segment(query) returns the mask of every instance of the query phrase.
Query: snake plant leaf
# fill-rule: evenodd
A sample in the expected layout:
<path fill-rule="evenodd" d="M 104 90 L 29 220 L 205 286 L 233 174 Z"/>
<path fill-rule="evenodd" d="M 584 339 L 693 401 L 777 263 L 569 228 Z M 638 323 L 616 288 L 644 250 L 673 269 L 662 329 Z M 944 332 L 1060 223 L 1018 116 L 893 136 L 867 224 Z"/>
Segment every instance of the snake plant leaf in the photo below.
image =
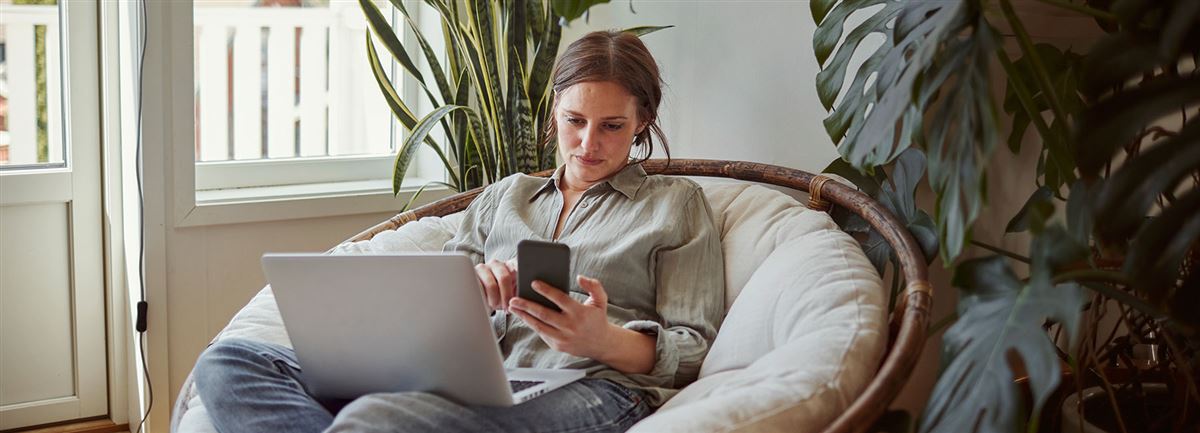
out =
<path fill-rule="evenodd" d="M 1085 254 L 1086 250 L 1074 243 L 1061 226 L 1052 226 L 1035 239 L 1034 251 L 1047 251 L 1034 259 L 1032 277 L 1027 283 L 1020 281 L 1001 256 L 993 256 L 969 260 L 957 266 L 952 283 L 961 290 L 962 297 L 957 308 L 959 319 L 946 332 L 943 338 L 943 370 L 923 415 L 922 432 L 1011 432 L 1019 430 L 1017 414 L 1021 404 L 1018 387 L 1013 381 L 1015 370 L 1008 359 L 1018 357 L 1030 376 L 1029 384 L 1033 395 L 1033 406 L 1030 413 L 1037 413 L 1060 381 L 1060 369 L 1055 347 L 1041 326 L 1047 319 L 1060 323 L 1071 341 L 1077 340 L 1080 314 L 1085 298 L 1082 289 L 1074 283 L 1052 285 L 1050 277 L 1053 268 Z"/>
<path fill-rule="evenodd" d="M 631 33 L 639 37 L 641 37 L 658 31 L 675 27 L 674 25 L 668 25 L 664 26 L 640 26 L 628 28 L 620 31 L 626 33 Z"/>
<path fill-rule="evenodd" d="M 360 5 L 374 34 L 380 39 L 391 54 L 396 58 L 406 71 L 414 77 L 434 106 L 441 105 L 444 101 L 439 101 L 428 88 L 423 76 L 403 46 L 392 27 L 375 4 L 369 0 L 359 0 Z"/>
<path fill-rule="evenodd" d="M 593 6 L 600 4 L 608 3 L 612 0 L 551 0 L 552 9 L 558 18 L 559 16 L 564 24 L 568 24 L 581 16 Z"/>
<path fill-rule="evenodd" d="M 401 11 L 405 18 L 405 20 L 421 48 L 424 57 L 434 78 L 443 99 L 442 100 L 448 103 L 452 103 L 454 95 L 453 88 L 449 83 L 437 55 L 420 29 L 409 13 L 407 9 L 403 4 L 403 0 L 390 0 L 394 7 Z"/>
<path fill-rule="evenodd" d="M 472 109 L 465 110 L 468 125 L 472 142 L 475 143 L 475 151 L 479 158 L 478 163 L 485 182 L 490 183 L 495 181 L 507 175 L 500 170 L 498 162 L 495 158 L 494 153 L 495 145 L 492 141 L 492 136 L 489 129 L 485 128 L 481 116 Z"/>
<path fill-rule="evenodd" d="M 492 2 L 487 0 L 472 0 L 471 7 L 466 9 L 470 24 L 473 26 L 467 36 L 472 40 L 479 51 L 478 56 L 481 65 L 488 79 L 488 89 L 491 93 L 492 103 L 498 108 L 504 105 L 500 87 L 499 70 L 502 66 L 497 51 L 497 47 L 495 23 L 495 16 Z"/>
<path fill-rule="evenodd" d="M 365 36 L 368 57 L 374 78 L 390 109 L 394 115 L 407 130 L 412 131 L 418 123 L 412 112 L 398 95 L 388 79 L 379 60 L 376 50 L 369 34 Z M 450 168 L 452 167 L 441 148 L 433 140 L 426 136 L 422 141 L 434 150 L 446 167 L 452 182 L 461 186 L 461 181 Z M 393 183 L 394 195 L 399 193 L 400 183 L 406 174 L 407 162 L 404 165 L 405 171 L 393 172 Z"/>
<path fill-rule="evenodd" d="M 511 149 L 510 153 L 515 159 L 515 167 L 517 171 L 526 173 L 536 171 L 542 168 L 538 159 L 537 143 L 536 139 L 537 135 L 533 125 L 532 110 L 527 89 L 522 83 L 526 82 L 523 65 L 515 53 L 509 58 L 517 66 L 509 69 L 510 75 L 509 100 L 513 134 L 510 143 Z"/>
<path fill-rule="evenodd" d="M 414 193 L 400 210 L 399 212 L 405 212 L 409 210 L 416 200 L 428 187 L 432 186 L 436 186 L 439 182 L 428 182 L 419 188 Z"/>
<path fill-rule="evenodd" d="M 441 120 L 446 114 L 454 110 L 465 109 L 469 107 L 454 105 L 444 105 L 432 111 L 418 122 L 410 135 L 406 138 L 397 154 L 394 164 L 394 171 L 397 175 L 393 176 L 393 194 L 398 195 L 401 189 L 404 176 L 410 163 L 418 148 L 418 144 L 425 140 L 430 132 Z"/>
<path fill-rule="evenodd" d="M 1047 186 L 1041 186 L 1032 193 L 1030 197 L 1018 212 L 1009 222 L 1006 227 L 1006 233 L 1011 233 L 1022 232 L 1033 228 L 1035 234 L 1039 232 L 1044 228 L 1046 221 L 1054 214 L 1053 190 Z"/>
<path fill-rule="evenodd" d="M 393 188 L 398 191 L 418 142 L 428 144 L 440 157 L 456 190 L 463 191 L 492 182 L 517 171 L 535 171 L 554 163 L 554 145 L 542 146 L 544 135 L 541 131 L 548 118 L 550 101 L 549 82 L 565 21 L 558 16 L 548 0 L 470 1 L 423 0 L 439 14 L 445 52 L 435 52 L 427 33 L 414 25 L 411 6 L 403 0 L 389 0 L 414 32 L 421 55 L 409 54 L 377 4 L 379 0 L 359 0 L 372 34 L 367 35 L 369 57 L 377 83 L 395 116 L 416 138 L 398 151 L 393 176 Z M 415 80 L 436 109 L 419 121 L 410 106 L 412 101 L 403 101 L 391 85 L 372 43 L 376 39 Z M 429 136 L 430 122 L 440 125 L 446 131 L 441 146 Z M 422 54 L 431 71 L 421 71 L 416 61 Z M 595 1 L 570 5 L 586 10 Z M 437 96 L 430 89 L 436 84 Z"/>
<path fill-rule="evenodd" d="M 561 36 L 561 29 L 556 23 L 550 23 L 548 29 L 543 33 L 543 38 L 539 43 L 534 58 L 534 62 L 531 66 L 531 70 L 528 87 L 531 101 L 541 101 L 549 99 L 549 82 L 557 53 Z M 544 115 L 536 117 L 539 121 L 547 118 L 543 113 L 539 113 Z"/>
<path fill-rule="evenodd" d="M 510 55 L 515 53 L 517 62 L 516 64 L 523 65 L 528 64 L 528 42 L 531 29 L 531 24 L 528 15 L 529 10 L 528 3 L 532 3 L 534 0 L 509 0 L 513 4 L 506 9 L 507 15 L 507 22 L 504 31 L 507 37 L 507 45 Z M 510 70 L 513 69 L 515 64 L 510 60 L 507 66 Z"/>
<path fill-rule="evenodd" d="M 544 34 L 547 29 L 547 24 L 549 20 L 549 6 L 544 0 L 533 0 L 525 2 L 526 10 L 526 17 L 528 21 L 529 39 L 533 44 L 535 51 Z"/>

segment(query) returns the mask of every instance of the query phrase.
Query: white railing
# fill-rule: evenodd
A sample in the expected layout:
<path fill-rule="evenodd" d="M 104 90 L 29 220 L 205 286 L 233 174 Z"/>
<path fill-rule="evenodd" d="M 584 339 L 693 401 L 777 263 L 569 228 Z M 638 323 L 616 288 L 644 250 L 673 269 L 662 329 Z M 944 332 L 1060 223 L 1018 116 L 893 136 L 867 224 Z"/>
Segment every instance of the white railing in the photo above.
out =
<path fill-rule="evenodd" d="M 335 1 L 327 8 L 253 8 L 197 7 L 194 11 L 197 161 L 210 161 L 390 153 L 388 124 L 391 117 L 368 66 L 365 45 L 366 24 L 356 2 Z"/>
<path fill-rule="evenodd" d="M 5 130 L 0 130 L 0 150 L 7 152 L 7 160 L 0 158 L 0 164 L 22 165 L 43 162 L 57 163 L 63 161 L 61 102 L 61 61 L 58 6 L 47 6 L 0 4 L 0 24 L 3 28 L 6 57 L 3 69 L 7 79 L 0 88 L 0 97 L 7 98 L 7 117 Z M 40 89 L 37 85 L 35 31 L 40 27 L 45 27 L 45 48 L 46 100 L 48 161 L 39 161 L 37 145 L 38 131 L 37 121 L 38 117 L 37 96 Z"/>

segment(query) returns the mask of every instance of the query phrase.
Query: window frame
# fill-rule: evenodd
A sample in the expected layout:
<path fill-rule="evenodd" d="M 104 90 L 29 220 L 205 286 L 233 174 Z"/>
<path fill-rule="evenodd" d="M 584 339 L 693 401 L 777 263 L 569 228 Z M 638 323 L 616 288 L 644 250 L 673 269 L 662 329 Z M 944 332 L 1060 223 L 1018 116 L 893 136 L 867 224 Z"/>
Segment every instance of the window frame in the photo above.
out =
<path fill-rule="evenodd" d="M 447 178 L 444 167 L 432 152 L 419 152 L 399 193 L 393 195 L 390 168 L 394 163 L 394 155 L 329 156 L 302 158 L 218 161 L 195 161 L 194 70 L 193 0 L 177 1 L 171 11 L 173 22 L 187 21 L 188 25 L 168 27 L 171 52 L 163 80 L 172 80 L 175 97 L 168 102 L 173 118 L 182 120 L 180 113 L 187 113 L 186 123 L 172 129 L 173 141 L 174 220 L 177 227 L 187 227 L 361 214 L 400 210 L 420 187 L 431 182 L 444 182 Z M 420 101 L 415 79 L 402 72 L 393 59 L 391 67 L 392 75 L 401 74 L 403 82 L 400 90 L 406 101 Z M 456 191 L 440 186 L 429 186 L 414 204 L 422 204 L 452 195 Z M 397 135 L 405 132 L 394 117 L 389 116 L 392 142 L 402 142 Z M 411 30 L 406 27 L 401 41 L 415 43 Z M 393 22 L 402 22 L 397 11 L 392 11 Z M 432 108 L 418 102 L 416 109 L 424 111 Z M 418 13 L 414 18 L 420 26 L 421 18 Z"/>

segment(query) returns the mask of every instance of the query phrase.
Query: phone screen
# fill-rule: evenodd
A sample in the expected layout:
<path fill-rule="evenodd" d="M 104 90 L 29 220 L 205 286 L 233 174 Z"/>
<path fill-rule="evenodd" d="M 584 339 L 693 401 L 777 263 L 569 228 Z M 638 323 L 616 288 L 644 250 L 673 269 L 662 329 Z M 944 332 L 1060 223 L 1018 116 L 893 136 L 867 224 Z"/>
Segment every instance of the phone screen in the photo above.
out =
<path fill-rule="evenodd" d="M 518 243 L 518 297 L 536 302 L 556 311 L 561 311 L 557 305 L 532 289 L 531 283 L 536 280 L 540 280 L 567 293 L 570 287 L 570 250 L 568 246 L 560 243 L 531 240 L 523 240 Z"/>

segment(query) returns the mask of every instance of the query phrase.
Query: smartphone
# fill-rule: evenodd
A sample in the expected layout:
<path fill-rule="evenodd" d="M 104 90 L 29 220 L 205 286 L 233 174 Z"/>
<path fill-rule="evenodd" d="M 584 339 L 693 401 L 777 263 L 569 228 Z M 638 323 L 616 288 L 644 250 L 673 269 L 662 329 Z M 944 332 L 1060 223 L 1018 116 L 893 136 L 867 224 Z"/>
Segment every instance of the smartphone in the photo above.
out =
<path fill-rule="evenodd" d="M 518 243 L 517 249 L 518 267 L 518 297 L 536 302 L 555 311 L 561 311 L 557 305 L 534 290 L 531 285 L 533 281 L 540 280 L 568 294 L 570 286 L 570 250 L 568 246 L 560 243 L 531 240 L 523 240 Z"/>

